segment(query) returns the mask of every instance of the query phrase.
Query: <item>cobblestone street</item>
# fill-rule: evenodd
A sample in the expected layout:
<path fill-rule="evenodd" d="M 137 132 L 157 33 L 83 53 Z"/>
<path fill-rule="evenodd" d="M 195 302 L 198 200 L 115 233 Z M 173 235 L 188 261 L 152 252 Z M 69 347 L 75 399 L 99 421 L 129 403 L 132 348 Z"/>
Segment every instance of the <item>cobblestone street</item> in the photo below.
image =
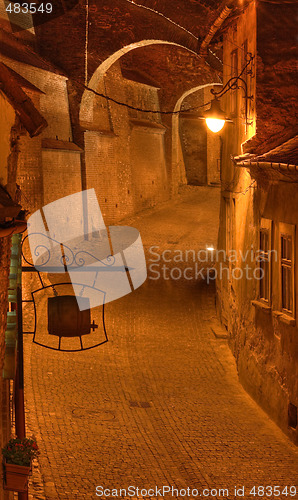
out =
<path fill-rule="evenodd" d="M 123 489 L 130 485 L 146 489 L 165 486 L 195 489 L 201 494 L 204 489 L 229 489 L 228 498 L 235 498 L 234 487 L 246 486 L 243 498 L 259 498 L 249 493 L 254 486 L 289 486 L 297 484 L 298 450 L 246 393 L 238 382 L 234 359 L 225 340 L 214 336 L 211 327 L 216 320 L 214 282 L 208 285 L 205 280 L 153 280 L 149 270 L 149 278 L 142 287 L 123 298 L 106 306 L 106 325 L 109 342 L 93 350 L 75 353 L 54 352 L 31 343 L 31 336 L 25 337 L 25 390 L 28 424 L 31 432 L 36 435 L 41 451 L 39 464 L 44 483 L 44 493 L 39 492 L 38 484 L 32 498 L 79 500 L 96 498 L 96 486 Z M 151 245 L 159 246 L 158 252 L 165 250 L 205 249 L 207 244 L 216 246 L 219 208 L 219 188 L 187 187 L 175 201 L 165 203 L 159 209 L 146 211 L 124 222 L 139 229 L 149 259 Z M 219 490 L 212 498 L 222 498 Z M 275 499 L 291 498 L 278 494 Z"/>

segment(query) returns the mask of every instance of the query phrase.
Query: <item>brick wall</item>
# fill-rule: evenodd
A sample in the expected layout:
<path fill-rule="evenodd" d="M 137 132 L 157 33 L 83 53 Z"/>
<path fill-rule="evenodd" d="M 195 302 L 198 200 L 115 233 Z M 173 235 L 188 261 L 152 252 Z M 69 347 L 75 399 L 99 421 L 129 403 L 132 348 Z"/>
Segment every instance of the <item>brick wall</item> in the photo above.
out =
<path fill-rule="evenodd" d="M 6 57 L 0 54 L 0 60 L 10 67 L 39 89 L 40 92 L 25 88 L 24 90 L 47 121 L 48 125 L 42 133 L 42 137 L 51 138 L 68 141 L 72 141 L 72 130 L 70 118 L 67 85 L 67 78 L 61 75 L 25 64 Z"/>
<path fill-rule="evenodd" d="M 120 220 L 126 216 L 147 207 L 152 206 L 168 197 L 168 193 L 163 136 L 164 131 L 159 114 L 150 115 L 123 107 L 110 102 L 107 106 L 101 108 L 102 126 L 98 126 L 97 113 L 92 113 L 95 120 L 94 127 L 100 130 L 85 131 L 85 143 L 87 188 L 95 187 L 106 223 Z M 159 110 L 158 90 L 150 86 L 123 79 L 120 66 L 117 62 L 109 71 L 104 80 L 104 87 L 114 98 L 132 105 L 148 109 Z M 99 106 L 95 99 L 94 104 L 97 111 Z M 111 127 L 107 131 L 107 123 Z"/>
<path fill-rule="evenodd" d="M 17 178 L 17 183 L 21 186 L 22 192 L 22 196 L 21 203 L 24 209 L 29 210 L 31 214 L 37 209 L 43 205 L 43 182 L 41 148 L 41 137 L 30 139 L 27 134 L 20 137 L 19 146 L 19 154 Z"/>
<path fill-rule="evenodd" d="M 2 60 L 40 90 L 25 89 L 27 94 L 47 121 L 48 125 L 41 135 L 32 139 L 24 130 L 19 139 L 18 150 L 19 150 L 17 180 L 22 190 L 22 205 L 32 213 L 43 205 L 60 197 L 81 190 L 81 167 L 79 154 L 65 151 L 42 151 L 42 138 L 58 139 L 69 142 L 73 137 L 70 117 L 67 86 L 67 79 L 63 76 L 15 61 L 2 56 Z"/>
<path fill-rule="evenodd" d="M 81 191 L 82 187 L 81 180 L 81 170 L 80 153 L 74 152 L 54 150 L 44 150 L 42 152 L 43 187 L 43 204 L 45 205 L 65 196 Z"/>
<path fill-rule="evenodd" d="M 42 115 L 44 116 L 48 123 L 48 127 L 43 131 L 42 136 L 49 138 L 58 138 L 59 140 L 72 141 L 72 132 L 70 120 L 67 88 L 66 83 L 66 79 L 58 75 L 51 73 L 45 73 L 36 78 L 35 81 L 44 93 L 40 98 L 40 110 Z"/>

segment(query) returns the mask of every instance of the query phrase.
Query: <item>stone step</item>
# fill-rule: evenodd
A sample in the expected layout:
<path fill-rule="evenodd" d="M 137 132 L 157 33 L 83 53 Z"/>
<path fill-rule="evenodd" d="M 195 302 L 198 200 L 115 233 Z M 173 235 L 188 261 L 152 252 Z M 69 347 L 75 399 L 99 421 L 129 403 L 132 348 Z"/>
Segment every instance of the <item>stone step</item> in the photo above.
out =
<path fill-rule="evenodd" d="M 217 320 L 212 320 L 212 321 L 210 325 L 211 330 L 215 337 L 215 338 L 219 339 L 223 339 L 227 340 L 228 338 L 228 333 L 224 326 L 220 325 L 222 324 Z"/>

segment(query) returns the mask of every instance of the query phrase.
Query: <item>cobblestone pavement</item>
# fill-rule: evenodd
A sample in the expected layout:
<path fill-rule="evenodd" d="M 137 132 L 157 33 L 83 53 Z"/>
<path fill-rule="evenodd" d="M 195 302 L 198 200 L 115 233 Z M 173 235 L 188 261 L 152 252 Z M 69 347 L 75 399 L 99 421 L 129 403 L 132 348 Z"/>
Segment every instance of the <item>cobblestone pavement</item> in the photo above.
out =
<path fill-rule="evenodd" d="M 184 488 L 197 489 L 201 496 L 204 489 L 229 489 L 228 498 L 235 498 L 234 487 L 246 486 L 243 498 L 261 498 L 248 494 L 254 485 L 290 486 L 297 483 L 298 450 L 247 395 L 238 382 L 234 360 L 225 341 L 213 336 L 210 326 L 215 316 L 214 284 L 207 285 L 204 280 L 148 280 L 140 289 L 106 307 L 106 320 L 109 342 L 96 349 L 79 353 L 65 353 L 53 352 L 32 344 L 29 337 L 25 338 L 26 361 L 26 394 L 29 425 L 37 437 L 41 448 L 40 466 L 45 486 L 45 495 L 48 500 L 61 499 L 69 500 L 98 498 L 95 488 L 99 485 L 112 489 L 133 486 L 146 489 L 169 485 L 179 489 Z M 149 245 L 160 245 L 159 253 L 162 249 L 199 249 L 216 242 L 219 201 L 218 188 L 186 188 L 176 202 L 167 203 L 158 210 L 149 210 L 126 222 L 140 230 L 148 254 Z M 221 491 L 213 491 L 212 498 L 223 498 Z M 273 498 L 292 498 L 278 494 Z M 184 498 L 183 491 L 174 498 Z M 162 498 L 158 492 L 152 498 Z M 32 498 L 42 498 L 37 492 Z M 195 492 L 188 498 L 197 498 Z M 173 498 L 167 493 L 164 498 Z M 134 497 L 143 498 L 140 493 Z"/>

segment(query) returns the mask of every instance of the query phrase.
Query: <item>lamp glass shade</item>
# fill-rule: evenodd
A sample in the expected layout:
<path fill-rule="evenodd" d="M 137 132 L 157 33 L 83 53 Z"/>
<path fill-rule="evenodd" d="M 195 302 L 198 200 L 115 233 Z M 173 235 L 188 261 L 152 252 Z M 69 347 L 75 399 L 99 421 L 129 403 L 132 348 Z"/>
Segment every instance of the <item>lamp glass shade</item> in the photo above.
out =
<path fill-rule="evenodd" d="M 219 100 L 215 97 L 211 102 L 211 104 L 210 109 L 205 112 L 205 118 L 207 126 L 212 132 L 216 133 L 220 131 L 223 127 L 225 124 L 225 115 L 223 111 L 220 106 Z"/>
<path fill-rule="evenodd" d="M 225 124 L 225 120 L 221 119 L 211 118 L 206 118 L 206 122 L 207 126 L 211 131 L 215 133 L 219 132 L 223 128 Z"/>

